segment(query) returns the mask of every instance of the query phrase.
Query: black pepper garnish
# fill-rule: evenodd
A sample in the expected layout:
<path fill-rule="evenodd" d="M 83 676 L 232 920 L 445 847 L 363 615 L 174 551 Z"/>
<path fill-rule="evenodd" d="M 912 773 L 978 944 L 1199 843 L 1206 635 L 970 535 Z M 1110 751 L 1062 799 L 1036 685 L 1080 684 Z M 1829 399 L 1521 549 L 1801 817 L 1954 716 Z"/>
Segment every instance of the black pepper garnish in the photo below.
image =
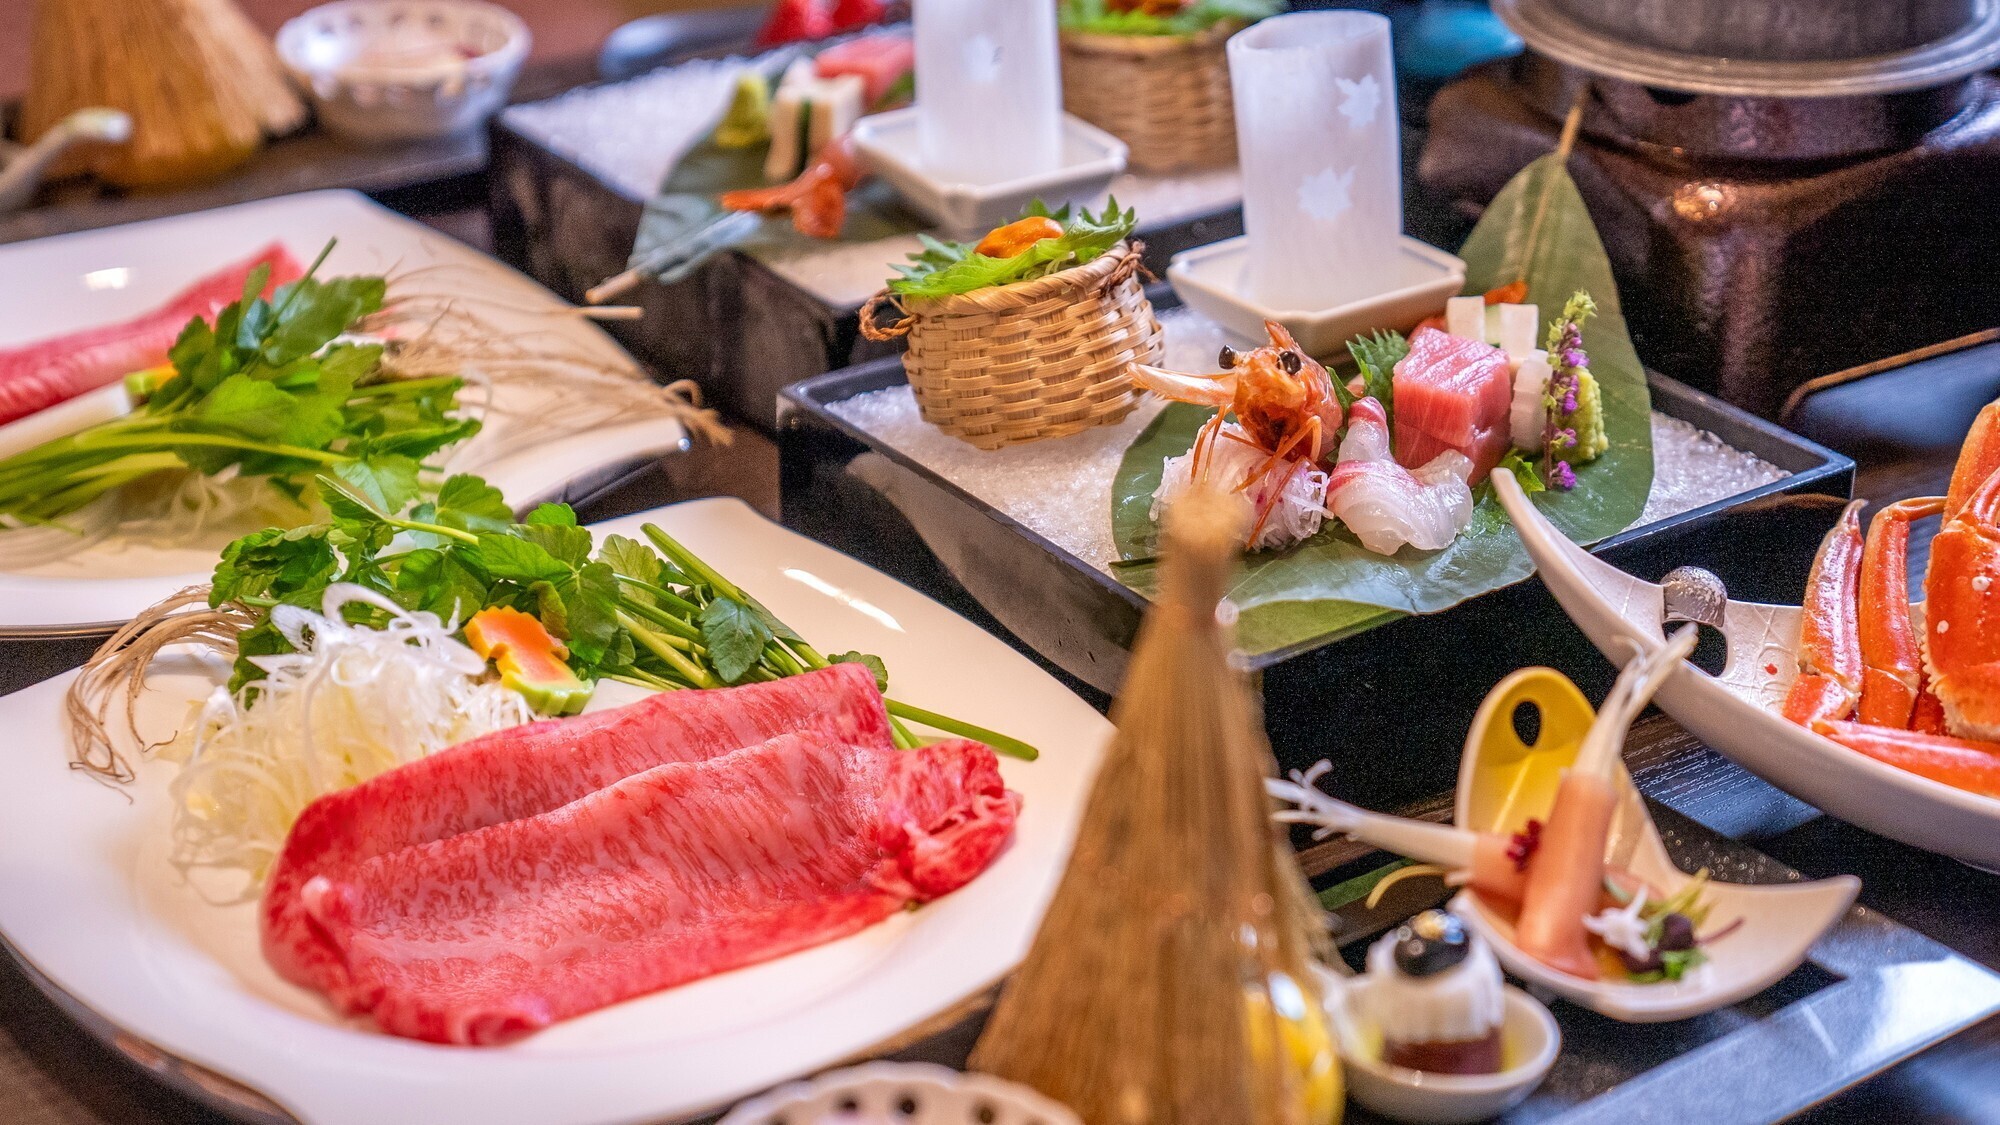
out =
<path fill-rule="evenodd" d="M 1414 917 L 1395 932 L 1394 957 L 1397 968 L 1407 975 L 1420 978 L 1439 974 L 1461 963 L 1470 954 L 1471 938 L 1460 919 L 1446 911 L 1430 910 Z"/>

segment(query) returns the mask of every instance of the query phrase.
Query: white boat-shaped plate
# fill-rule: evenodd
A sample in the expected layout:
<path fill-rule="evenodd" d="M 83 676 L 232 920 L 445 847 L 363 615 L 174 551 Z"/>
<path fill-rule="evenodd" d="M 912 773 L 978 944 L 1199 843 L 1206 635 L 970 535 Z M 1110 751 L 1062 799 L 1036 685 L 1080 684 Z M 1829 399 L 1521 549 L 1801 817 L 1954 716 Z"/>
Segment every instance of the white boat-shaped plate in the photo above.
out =
<path fill-rule="evenodd" d="M 2000 800 L 1965 791 L 1872 759 L 1785 720 L 1777 711 L 1796 673 L 1799 608 L 1732 601 L 1723 610 L 1727 659 L 1719 677 L 1684 664 L 1657 693 L 1655 703 L 1702 741 L 1765 780 L 1825 812 L 1867 830 L 1990 870 L 2000 870 Z M 1626 574 L 1577 547 L 1544 519 L 1508 473 L 1494 474 L 1495 488 L 1536 564 L 1539 576 L 1571 619 L 1613 663 L 1622 665 L 1631 653 L 1628 642 L 1654 647 L 1663 642 L 1664 600 L 1661 587 Z"/>
<path fill-rule="evenodd" d="M 999 640 L 910 589 L 855 561 L 770 523 L 736 500 L 695 501 L 600 525 L 633 536 L 647 520 L 661 524 L 825 651 L 871 651 L 886 660 L 898 698 L 1025 738 L 1043 752 L 1035 763 L 1001 759 L 1006 783 L 1025 797 L 1015 839 L 992 867 L 954 894 L 829 945 L 613 1006 L 499 1048 L 444 1047 L 395 1038 L 335 1017 L 319 997 L 276 978 L 258 952 L 253 904 L 215 906 L 169 864 L 166 789 L 176 766 L 146 761 L 129 797 L 70 769 L 59 709 L 70 674 L 1 699 L 0 785 L 0 935 L 48 982 L 123 1034 L 252 1089 L 308 1125 L 606 1125 L 689 1116 L 866 1052 L 1000 981 L 1025 952 L 1064 867 L 1088 786 L 1112 728 L 1102 716 Z M 143 732 L 163 735 L 213 682 L 189 662 L 144 697 Z"/>
<path fill-rule="evenodd" d="M 1800 966 L 1813 944 L 1848 911 L 1861 886 L 1858 879 L 1844 875 L 1814 881 L 1772 885 L 1710 881 L 1703 899 L 1712 906 L 1702 933 L 1715 934 L 1741 920 L 1737 927 L 1708 946 L 1709 960 L 1681 980 L 1643 984 L 1622 980 L 1585 980 L 1550 968 L 1515 945 L 1513 921 L 1468 890 L 1454 898 L 1453 909 L 1488 940 L 1505 969 L 1525 981 L 1613 1019 L 1639 1024 L 1692 1018 L 1758 994 Z M 1590 705 L 1567 679 L 1550 670 L 1530 668 L 1504 679 L 1484 700 L 1469 732 L 1458 776 L 1453 822 L 1459 827 L 1487 833 L 1510 833 L 1531 818 L 1546 822 L 1563 770 L 1572 762 L 1593 717 Z M 1605 857 L 1671 898 L 1691 879 L 1670 858 L 1641 796 L 1622 767 L 1617 771 L 1622 796 L 1612 821 Z M 1538 735 L 1534 744 L 1524 743 L 1513 728 L 1514 711 L 1525 704 L 1539 708 Z"/>
<path fill-rule="evenodd" d="M 570 315 L 551 314 L 564 305 L 553 294 L 500 262 L 349 191 L 317 191 L 128 225 L 0 246 L 0 277 L 19 279 L 0 308 L 0 348 L 143 316 L 190 282 L 277 241 L 302 263 L 309 263 L 330 239 L 339 239 L 321 276 L 428 269 L 424 290 L 460 298 L 510 339 L 543 339 L 608 365 L 631 369 L 635 362 L 594 325 Z M 110 538 L 54 562 L 0 573 L 0 637 L 104 632 L 185 585 L 207 580 L 226 534 L 218 541 L 163 547 Z M 686 429 L 671 417 L 640 420 L 523 445 L 509 437 L 509 419 L 494 415 L 486 430 L 450 454 L 449 469 L 481 472 L 517 504 L 530 501 L 591 470 L 685 447 Z M 532 416 L 536 402 L 578 392 L 553 377 L 545 387 L 505 386 L 507 414 Z"/>

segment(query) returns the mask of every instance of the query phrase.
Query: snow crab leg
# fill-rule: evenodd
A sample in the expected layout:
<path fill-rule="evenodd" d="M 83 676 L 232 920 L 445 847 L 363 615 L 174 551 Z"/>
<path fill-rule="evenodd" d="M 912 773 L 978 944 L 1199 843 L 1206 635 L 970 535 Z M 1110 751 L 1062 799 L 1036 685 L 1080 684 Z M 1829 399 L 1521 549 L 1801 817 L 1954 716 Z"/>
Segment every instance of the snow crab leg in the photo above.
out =
<path fill-rule="evenodd" d="M 1962 448 L 1947 490 L 1944 511 L 1948 520 L 1956 517 L 1966 505 L 1974 491 L 2000 467 L 2000 400 L 1983 408 L 1977 417 Z"/>
<path fill-rule="evenodd" d="M 1822 543 L 1808 577 L 1798 652 L 1801 669 L 1784 702 L 1783 713 L 1788 720 L 1810 728 L 1820 721 L 1848 718 L 1862 692 L 1863 664 L 1858 634 L 1858 582 L 1863 552 L 1858 513 L 1863 501 L 1850 503 Z"/>
<path fill-rule="evenodd" d="M 1909 729 L 1920 692 L 1924 685 L 1922 649 L 1911 618 L 1908 584 L 1908 548 L 1911 522 L 1943 511 L 1943 497 L 1922 497 L 1897 502 L 1882 509 L 1871 519 L 1861 559 L 1858 583 L 1858 638 L 1862 669 L 1856 716 L 1861 723 Z"/>
<path fill-rule="evenodd" d="M 2000 574 L 2000 402 L 1982 410 L 1955 466 L 1947 497 L 1917 497 L 1887 506 L 1872 519 L 1864 545 L 1858 534 L 1856 505 L 1850 505 L 1823 544 L 1807 586 L 1799 647 L 1801 672 L 1784 704 L 1784 715 L 1848 748 L 1902 769 L 1973 792 L 2000 797 L 2000 614 L 1991 591 Z M 1942 513 L 1946 524 L 1933 539 L 1925 582 L 1925 628 L 1921 639 L 1913 625 L 1906 572 L 1911 521 Z"/>

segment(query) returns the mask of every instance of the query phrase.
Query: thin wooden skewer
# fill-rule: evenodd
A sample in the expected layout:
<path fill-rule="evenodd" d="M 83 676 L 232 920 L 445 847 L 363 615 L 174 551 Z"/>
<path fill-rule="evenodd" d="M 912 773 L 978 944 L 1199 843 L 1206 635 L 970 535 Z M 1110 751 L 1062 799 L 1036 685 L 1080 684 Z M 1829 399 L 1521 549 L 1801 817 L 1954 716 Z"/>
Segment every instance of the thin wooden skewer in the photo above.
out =
<path fill-rule="evenodd" d="M 1586 84 L 1580 88 L 1566 116 L 1555 152 L 1558 164 L 1566 164 L 1577 137 L 1590 87 Z M 1552 184 L 1545 184 L 1537 204 L 1537 208 L 1520 260 L 1521 273 L 1515 280 L 1525 283 L 1527 270 L 1532 262 L 1552 192 Z"/>

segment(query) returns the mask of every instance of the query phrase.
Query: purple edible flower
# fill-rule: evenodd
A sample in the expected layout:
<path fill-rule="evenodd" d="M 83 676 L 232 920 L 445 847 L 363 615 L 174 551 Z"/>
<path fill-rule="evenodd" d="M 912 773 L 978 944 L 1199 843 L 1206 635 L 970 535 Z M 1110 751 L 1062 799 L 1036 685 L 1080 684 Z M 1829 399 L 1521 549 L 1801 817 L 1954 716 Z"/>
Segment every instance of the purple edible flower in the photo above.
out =
<path fill-rule="evenodd" d="M 1567 461 L 1557 461 L 1553 469 L 1550 479 L 1552 485 L 1559 490 L 1566 491 L 1573 489 L 1577 482 L 1574 471 Z"/>
<path fill-rule="evenodd" d="M 1572 369 L 1587 367 L 1587 357 L 1579 345 L 1570 345 L 1565 348 L 1561 356 L 1561 360 L 1565 367 Z"/>
<path fill-rule="evenodd" d="M 1562 409 L 1565 414 L 1574 414 L 1578 408 L 1578 401 L 1575 389 L 1570 389 L 1563 398 Z"/>

